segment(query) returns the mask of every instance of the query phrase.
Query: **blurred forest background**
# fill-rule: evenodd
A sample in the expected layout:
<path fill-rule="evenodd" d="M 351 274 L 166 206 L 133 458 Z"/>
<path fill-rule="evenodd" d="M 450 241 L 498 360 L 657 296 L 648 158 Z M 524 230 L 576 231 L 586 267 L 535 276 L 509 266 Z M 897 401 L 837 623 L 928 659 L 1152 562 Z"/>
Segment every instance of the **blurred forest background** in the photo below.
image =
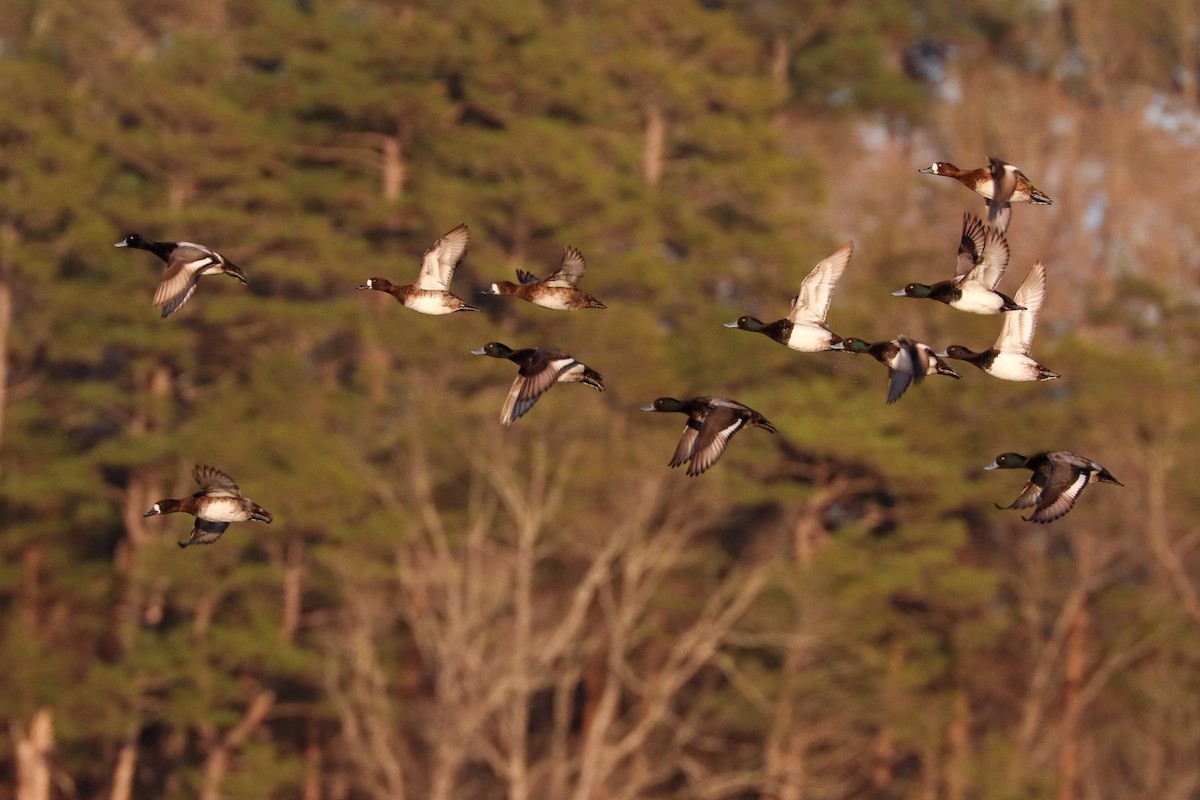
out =
<path fill-rule="evenodd" d="M 29 0 L 0 4 L 0 780 L 0 798 L 328 798 L 699 798 L 1200 798 L 1200 484 L 1195 481 L 1200 299 L 1200 14 L 1194 0 L 924 0 L 546 0 L 542 2 L 330 0 Z M 867 357 L 798 353 L 720 324 L 745 313 L 777 320 L 811 266 L 847 239 L 857 246 L 828 320 L 840 335 L 990 346 L 1001 321 L 887 295 L 907 282 L 948 276 L 964 210 L 983 212 L 982 200 L 951 180 L 916 173 L 935 159 L 980 167 L 990 152 L 1020 166 L 1055 205 L 1014 208 L 1009 294 L 1039 257 L 1049 265 L 1049 290 L 1033 355 L 1064 378 L 1036 385 L 1001 382 L 961 363 L 962 381 L 932 379 L 885 408 L 886 370 Z M 981 472 L 997 453 L 1063 448 L 1100 460 L 1126 485 L 1090 487 L 1070 517 L 1039 527 L 992 506 L 1015 498 L 1028 472 Z M 716 468 L 696 480 L 666 468 L 683 420 L 635 411 L 657 396 L 730 395 L 764 412 L 781 430 L 742 433 Z M 514 366 L 467 354 L 488 341 L 562 347 L 605 375 L 608 392 L 559 387 L 510 430 L 495 424 Z M 226 469 L 276 522 L 236 524 L 216 545 L 179 551 L 192 518 L 140 516 L 156 499 L 190 493 L 195 462 Z M 473 243 L 452 287 L 485 312 L 428 318 L 355 286 L 371 275 L 411 282 L 423 249 L 460 221 L 470 225 Z M 168 321 L 149 306 L 162 267 L 152 255 L 111 247 L 131 232 L 209 244 L 246 269 L 250 286 L 214 276 Z M 569 244 L 591 265 L 584 284 L 609 310 L 563 314 L 477 292 L 521 267 L 547 275 Z"/>

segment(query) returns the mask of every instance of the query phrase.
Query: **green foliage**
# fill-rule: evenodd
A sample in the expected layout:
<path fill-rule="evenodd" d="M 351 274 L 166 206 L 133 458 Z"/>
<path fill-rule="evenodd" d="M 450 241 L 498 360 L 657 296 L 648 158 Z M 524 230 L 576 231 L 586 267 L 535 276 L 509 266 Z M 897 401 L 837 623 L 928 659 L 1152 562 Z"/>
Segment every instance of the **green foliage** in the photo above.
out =
<path fill-rule="evenodd" d="M 63 3 L 25 3 L 0 12 L 0 283 L 12 292 L 0 450 L 0 657 L 7 683 L 0 714 L 15 732 L 43 705 L 55 711 L 55 765 L 82 797 L 109 792 L 117 748 L 139 742 L 136 796 L 203 792 L 214 747 L 238 731 L 220 793 L 229 797 L 298 797 L 313 746 L 350 796 L 384 795 L 355 759 L 396 751 L 421 797 L 457 702 L 484 708 L 486 698 L 441 696 L 461 658 L 497 675 L 515 654 L 523 491 L 539 530 L 529 577 L 532 625 L 544 635 L 583 591 L 594 591 L 578 641 L 530 671 L 528 694 L 474 720 L 457 796 L 500 796 L 514 709 L 529 706 L 530 758 L 583 747 L 608 670 L 616 676 L 615 715 L 649 704 L 674 646 L 703 627 L 712 602 L 767 563 L 765 585 L 678 689 L 669 719 L 646 740 L 659 794 L 717 796 L 703 775 L 766 775 L 769 747 L 800 731 L 814 796 L 852 796 L 888 739 L 891 794 L 934 793 L 963 697 L 971 715 L 961 774 L 984 797 L 1052 795 L 1058 774 L 1013 743 L 1032 673 L 1078 572 L 1081 531 L 1104 543 L 1088 594 L 1096 690 L 1087 719 L 1093 748 L 1128 760 L 1186 763 L 1200 737 L 1178 699 L 1195 696 L 1200 636 L 1163 574 L 1163 543 L 1185 542 L 1200 494 L 1186 470 L 1198 451 L 1195 299 L 1133 260 L 1083 293 L 1074 333 L 1044 319 L 1034 355 L 1065 377 L 1049 385 L 1003 384 L 964 363 L 960 382 L 934 376 L 885 407 L 886 369 L 867 356 L 795 353 L 761 336 L 720 327 L 743 313 L 778 320 L 810 268 L 848 236 L 860 245 L 833 302 L 829 324 L 838 334 L 987 346 L 1000 323 L 885 293 L 950 265 L 941 230 L 914 230 L 904 191 L 864 178 L 898 214 L 831 207 L 851 175 L 879 170 L 878 151 L 831 164 L 868 123 L 924 120 L 933 109 L 929 87 L 897 67 L 907 46 L 923 38 L 1012 55 L 1045 18 L 1040 5 L 773 2 L 407 3 L 258 1 L 227 8 L 114 1 L 101 14 Z M 997 452 L 1068 448 L 1106 463 L 1127 485 L 1091 487 L 1071 517 L 1047 530 L 991 508 L 1017 496 L 1026 474 L 981 472 Z M 780 432 L 742 431 L 714 470 L 695 480 L 665 470 L 683 421 L 635 411 L 657 396 L 731 395 L 766 414 Z M 512 428 L 495 425 L 516 367 L 467 353 L 487 341 L 562 347 L 605 375 L 606 391 L 557 386 Z M 216 545 L 179 550 L 191 517 L 141 515 L 156 498 L 189 494 L 194 463 L 225 469 L 276 521 L 236 523 Z M 484 311 L 428 318 L 356 286 L 372 275 L 407 284 L 436 237 L 465 220 L 473 240 L 452 288 Z M 111 247 L 132 232 L 211 244 L 247 270 L 248 286 L 214 275 L 167 321 L 149 303 L 163 265 L 152 254 Z M 523 268 L 545 276 L 572 244 L 590 263 L 584 286 L 610 308 L 564 315 L 479 291 Z M 395 747 L 363 748 L 354 702 L 385 715 Z M 487 648 L 446 655 L 436 645 L 462 627 Z M 1107 3 L 1137 30 L 1160 30 L 1155 15 Z M 548 705 L 567 697 L 567 741 L 557 743 Z M 842 140 L 807 149 L 805 124 L 826 125 Z M 620 603 L 640 591 L 644 601 L 617 642 Z M 263 689 L 276 693 L 265 717 L 248 726 L 250 705 Z M 1136 64 L 1152 84 L 1169 68 L 1163 55 Z M 614 539 L 628 545 L 608 562 L 594 561 Z M 578 777 L 578 763 L 530 770 Z M 1121 773 L 1129 797 L 1154 793 Z M 999 788 L 989 778 L 1013 770 L 1020 780 Z M 1128 744 L 1129 726 L 1158 737 Z M 652 567 L 628 563 L 642 546 Z"/>

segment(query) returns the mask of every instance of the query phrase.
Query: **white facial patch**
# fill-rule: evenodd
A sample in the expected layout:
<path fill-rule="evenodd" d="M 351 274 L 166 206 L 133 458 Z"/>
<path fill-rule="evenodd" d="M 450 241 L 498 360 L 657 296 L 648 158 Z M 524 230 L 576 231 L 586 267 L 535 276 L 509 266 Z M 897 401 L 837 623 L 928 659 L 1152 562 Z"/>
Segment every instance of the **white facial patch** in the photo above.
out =
<path fill-rule="evenodd" d="M 370 289 L 374 288 L 373 285 L 373 279 L 368 279 L 365 285 Z"/>
<path fill-rule="evenodd" d="M 153 505 L 151 510 L 157 513 L 161 513 L 161 508 L 159 503 L 156 503 Z"/>
<path fill-rule="evenodd" d="M 493 283 L 491 286 L 491 292 L 489 293 L 496 294 L 501 294 L 497 284 Z"/>

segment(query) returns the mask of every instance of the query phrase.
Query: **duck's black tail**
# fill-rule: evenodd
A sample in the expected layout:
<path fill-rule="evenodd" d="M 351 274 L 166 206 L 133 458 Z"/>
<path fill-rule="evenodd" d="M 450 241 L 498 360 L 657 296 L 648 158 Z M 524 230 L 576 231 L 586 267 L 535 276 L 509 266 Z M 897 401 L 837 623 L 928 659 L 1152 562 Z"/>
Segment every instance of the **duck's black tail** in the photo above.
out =
<path fill-rule="evenodd" d="M 586 385 L 590 386 L 600 391 L 604 391 L 604 385 L 602 376 L 596 371 L 585 365 L 583 375 L 580 381 Z"/>
<path fill-rule="evenodd" d="M 760 414 L 755 417 L 751 418 L 750 422 L 755 426 L 762 428 L 772 433 L 777 433 L 777 428 L 772 423 Z"/>
<path fill-rule="evenodd" d="M 225 262 L 223 265 L 223 272 L 235 278 L 245 285 L 247 284 L 247 280 L 244 271 L 238 266 L 229 262 Z"/>

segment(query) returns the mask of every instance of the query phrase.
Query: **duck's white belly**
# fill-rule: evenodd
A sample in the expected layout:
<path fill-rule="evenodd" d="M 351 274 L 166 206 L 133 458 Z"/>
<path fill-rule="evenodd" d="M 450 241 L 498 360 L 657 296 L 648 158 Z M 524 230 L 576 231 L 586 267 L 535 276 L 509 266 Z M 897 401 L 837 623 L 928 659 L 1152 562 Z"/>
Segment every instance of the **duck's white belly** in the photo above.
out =
<path fill-rule="evenodd" d="M 1019 353 L 1001 351 L 993 360 L 988 372 L 998 378 L 1013 381 L 1033 381 L 1038 380 L 1039 371 L 1036 361 L 1029 356 Z"/>
<path fill-rule="evenodd" d="M 989 315 L 999 314 L 1004 306 L 1004 300 L 999 294 L 977 285 L 966 284 L 961 288 L 962 296 L 951 304 L 954 308 L 971 313 Z"/>
<path fill-rule="evenodd" d="M 444 293 L 435 291 L 425 291 L 408 296 L 405 306 L 418 312 L 430 315 L 444 315 L 452 313 L 457 309 L 447 306 L 448 297 Z"/>
<path fill-rule="evenodd" d="M 549 291 L 531 298 L 531 302 L 535 305 L 549 309 L 556 310 L 568 311 L 573 309 L 569 302 L 572 294 L 568 291 Z"/>
<path fill-rule="evenodd" d="M 802 352 L 819 352 L 829 350 L 833 341 L 833 335 L 824 327 L 810 324 L 796 323 L 793 327 L 786 344 L 790 348 Z"/>
<path fill-rule="evenodd" d="M 249 516 L 242 500 L 237 498 L 209 497 L 204 501 L 204 505 L 199 516 L 203 519 L 214 522 L 235 522 L 248 520 Z"/>

